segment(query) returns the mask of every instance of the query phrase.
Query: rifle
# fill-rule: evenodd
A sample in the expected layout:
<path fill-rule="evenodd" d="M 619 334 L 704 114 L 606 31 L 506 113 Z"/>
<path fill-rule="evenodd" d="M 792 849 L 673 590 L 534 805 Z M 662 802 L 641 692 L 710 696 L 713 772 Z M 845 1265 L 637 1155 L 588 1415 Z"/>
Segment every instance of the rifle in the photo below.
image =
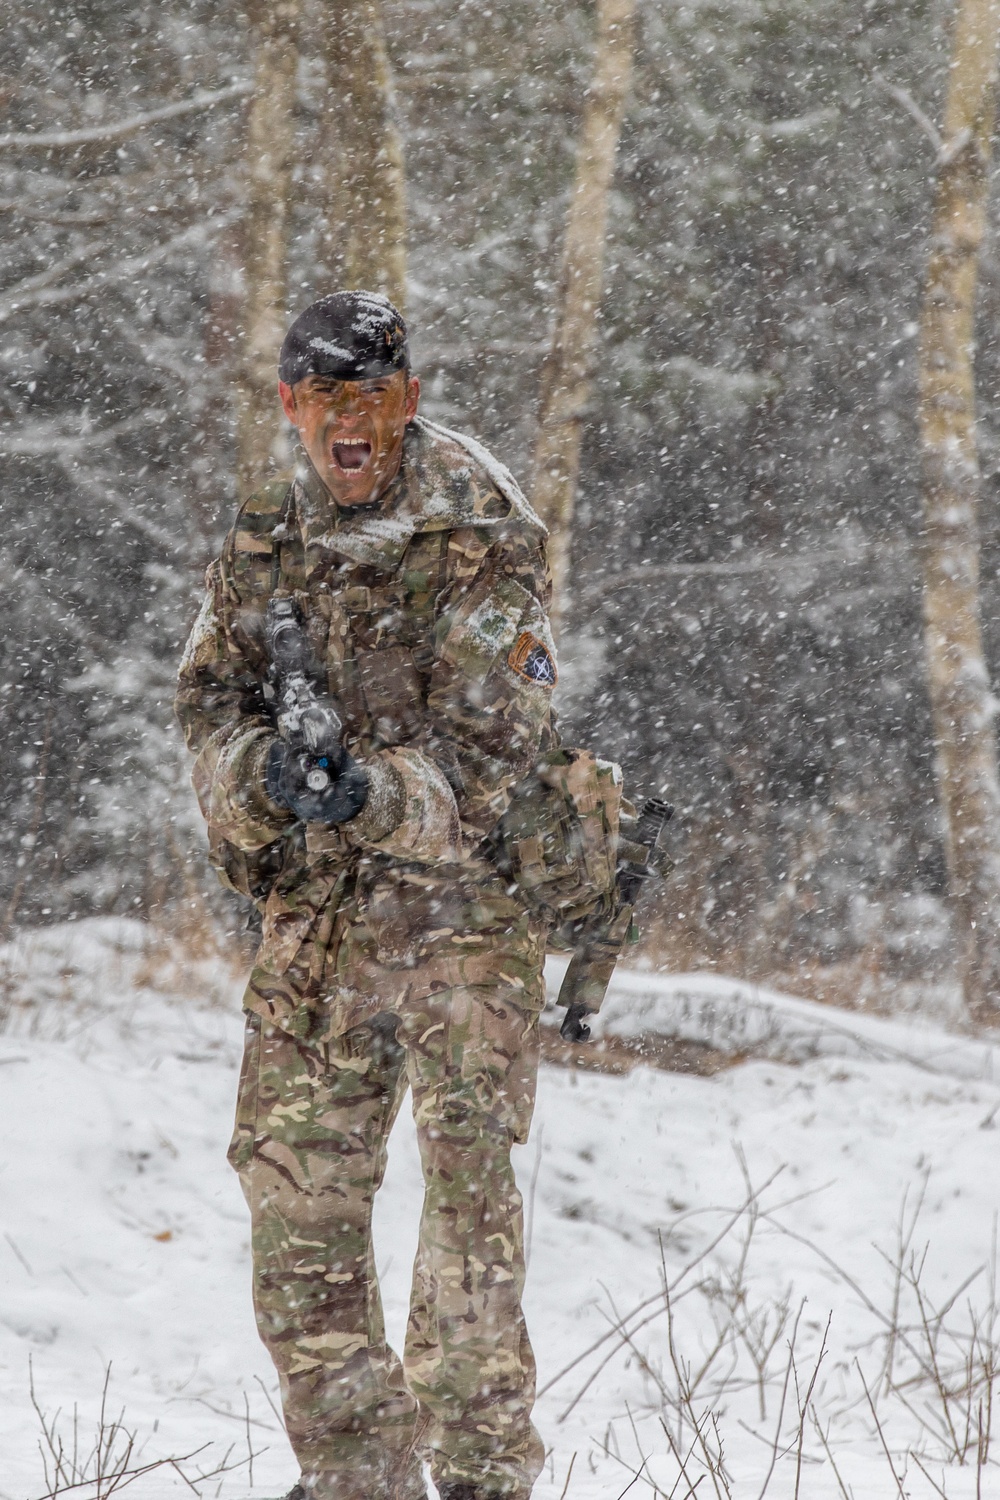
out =
<path fill-rule="evenodd" d="M 673 813 L 673 807 L 658 797 L 646 800 L 634 825 L 620 840 L 614 905 L 610 914 L 593 917 L 585 922 L 560 989 L 557 1004 L 568 1009 L 559 1033 L 565 1041 L 584 1042 L 590 1037 L 590 1027 L 585 1024 L 583 1017 L 600 1009 L 624 943 L 639 935 L 633 923 L 634 908 L 645 881 L 653 875 L 665 873 L 666 858 L 658 853 L 657 845 L 662 832 Z"/>
<path fill-rule="evenodd" d="M 303 626 L 302 614 L 296 599 L 289 597 L 272 597 L 267 603 L 266 640 L 271 664 L 268 683 L 276 701 L 272 709 L 279 735 L 297 756 L 305 784 L 312 793 L 320 794 L 326 791 L 342 765 L 344 752 L 341 742 L 343 723 L 336 704 L 328 694 L 318 692 L 315 685 L 321 674 Z"/>

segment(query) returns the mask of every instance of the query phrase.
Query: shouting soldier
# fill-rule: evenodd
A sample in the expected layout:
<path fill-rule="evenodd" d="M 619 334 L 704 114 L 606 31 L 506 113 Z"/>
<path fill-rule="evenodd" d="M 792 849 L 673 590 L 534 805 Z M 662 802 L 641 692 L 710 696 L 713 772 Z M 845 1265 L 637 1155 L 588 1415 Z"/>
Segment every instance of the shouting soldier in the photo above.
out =
<path fill-rule="evenodd" d="M 279 1372 L 287 1431 L 302 1470 L 296 1500 L 418 1500 L 425 1458 L 443 1500 L 526 1500 L 542 1464 L 543 1448 L 530 1420 L 536 1370 L 520 1304 L 524 1275 L 521 1202 L 509 1162 L 512 1143 L 525 1141 L 533 1108 L 546 925 L 530 892 L 538 838 L 520 838 L 520 863 L 498 859 L 493 836 L 517 784 L 558 746 L 550 707 L 557 665 L 548 621 L 544 529 L 509 474 L 480 445 L 418 417 L 419 381 L 410 371 L 405 322 L 385 297 L 343 291 L 314 302 L 291 325 L 280 352 L 280 399 L 301 443 L 295 477 L 266 485 L 244 505 L 207 577 L 207 595 L 182 660 L 177 710 L 196 761 L 193 778 L 221 876 L 262 911 L 262 941 L 245 995 L 247 1038 L 231 1157 L 252 1213 L 254 1300 L 259 1331 Z M 426 1187 L 403 1362 L 386 1343 L 371 1243 L 372 1202 L 385 1168 L 387 1136 L 409 1085 Z M 282 734 L 274 664 L 274 600 L 305 639 L 316 705 L 343 733 L 333 750 L 311 758 Z M 605 824 L 621 802 L 616 771 L 591 758 L 585 772 L 601 781 Z"/>

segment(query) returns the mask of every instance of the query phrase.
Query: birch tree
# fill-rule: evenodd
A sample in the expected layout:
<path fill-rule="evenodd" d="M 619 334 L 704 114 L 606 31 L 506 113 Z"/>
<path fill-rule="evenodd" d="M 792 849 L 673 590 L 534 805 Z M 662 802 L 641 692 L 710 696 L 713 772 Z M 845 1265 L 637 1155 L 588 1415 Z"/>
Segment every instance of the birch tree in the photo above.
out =
<path fill-rule="evenodd" d="M 973 1019 L 996 1021 L 1000 1013 L 1000 796 L 993 700 L 984 656 L 979 607 L 979 555 L 977 525 L 979 474 L 975 425 L 974 324 L 978 257 L 984 230 L 992 136 L 996 105 L 996 71 L 1000 0 L 959 0 L 936 184 L 930 257 L 922 312 L 920 406 L 924 475 L 924 593 L 925 644 L 952 910 L 958 940 L 966 1004 Z"/>
<path fill-rule="evenodd" d="M 549 552 L 554 584 L 554 615 L 557 623 L 564 609 L 572 520 L 580 461 L 582 427 L 592 387 L 597 316 L 601 298 L 609 193 L 633 62 L 635 14 L 634 0 L 598 0 L 593 77 L 585 102 L 578 140 L 574 186 L 567 221 L 552 342 L 542 373 L 539 425 L 534 457 L 533 503 L 550 530 Z"/>
<path fill-rule="evenodd" d="M 275 386 L 277 358 L 283 333 L 287 287 L 288 228 L 292 205 L 296 75 L 300 0 L 249 0 L 248 13 L 255 47 L 254 90 L 248 113 L 246 153 L 246 205 L 243 249 L 245 289 L 242 343 L 238 381 L 239 407 L 237 434 L 237 489 L 242 500 L 260 484 L 270 465 L 274 443 L 281 425 Z"/>
<path fill-rule="evenodd" d="M 401 310 L 405 305 L 407 224 L 403 148 L 397 123 L 380 0 L 343 0 L 327 9 L 320 33 L 327 78 L 327 94 L 321 123 L 317 208 L 323 212 L 323 229 L 317 245 L 317 258 L 338 285 L 384 292 Z"/>

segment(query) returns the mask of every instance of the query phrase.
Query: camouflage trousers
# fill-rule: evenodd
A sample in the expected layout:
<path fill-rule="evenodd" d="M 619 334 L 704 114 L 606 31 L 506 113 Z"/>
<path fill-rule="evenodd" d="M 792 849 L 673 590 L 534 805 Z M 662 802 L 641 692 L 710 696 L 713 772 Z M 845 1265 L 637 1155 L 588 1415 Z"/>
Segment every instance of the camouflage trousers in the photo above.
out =
<path fill-rule="evenodd" d="M 510 1145 L 528 1135 L 537 1068 L 537 1014 L 516 1004 L 501 985 L 451 987 L 356 1027 L 329 1044 L 304 1044 L 256 1015 L 250 1015 L 230 1160 L 239 1173 L 252 1216 L 254 1299 L 259 1331 L 279 1372 L 286 1427 L 312 1500 L 423 1500 L 422 1460 L 428 1459 L 434 1480 L 479 1484 L 487 1494 L 525 1500 L 542 1465 L 543 1447 L 530 1421 L 536 1370 L 520 1304 L 523 1285 L 522 1206 L 510 1165 Z M 387 1137 L 409 1084 L 426 1186 L 402 1364 L 387 1344 L 372 1249 L 371 1222 L 374 1195 L 384 1176 Z"/>

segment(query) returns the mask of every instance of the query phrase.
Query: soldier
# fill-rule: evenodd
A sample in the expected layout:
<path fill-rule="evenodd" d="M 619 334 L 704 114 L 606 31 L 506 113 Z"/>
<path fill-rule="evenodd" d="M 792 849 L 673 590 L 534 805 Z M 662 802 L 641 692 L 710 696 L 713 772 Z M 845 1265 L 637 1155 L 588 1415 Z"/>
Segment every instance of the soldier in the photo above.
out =
<path fill-rule="evenodd" d="M 530 1421 L 536 1370 L 523 1316 L 522 1210 L 509 1159 L 512 1144 L 526 1140 L 535 1094 L 545 925 L 487 851 L 513 787 L 557 741 L 550 707 L 557 666 L 549 624 L 544 529 L 509 474 L 480 445 L 418 417 L 419 381 L 410 371 L 404 319 L 383 296 L 343 291 L 311 304 L 292 324 L 281 348 L 279 396 L 301 444 L 294 478 L 267 484 L 244 505 L 206 579 L 207 594 L 182 660 L 176 709 L 195 760 L 193 778 L 219 873 L 262 911 L 262 939 L 246 993 L 246 1045 L 231 1154 L 252 1214 L 254 1304 L 259 1330 L 279 1373 L 287 1431 L 302 1470 L 295 1500 L 419 1500 L 425 1458 L 443 1500 L 526 1500 L 542 1465 L 543 1447 Z M 426 1186 L 403 1362 L 386 1343 L 371 1244 L 372 1201 L 384 1173 L 387 1135 L 409 1085 Z M 344 722 L 343 744 L 325 790 L 314 791 L 274 726 L 265 610 L 271 597 L 295 599 L 326 691 Z"/>

